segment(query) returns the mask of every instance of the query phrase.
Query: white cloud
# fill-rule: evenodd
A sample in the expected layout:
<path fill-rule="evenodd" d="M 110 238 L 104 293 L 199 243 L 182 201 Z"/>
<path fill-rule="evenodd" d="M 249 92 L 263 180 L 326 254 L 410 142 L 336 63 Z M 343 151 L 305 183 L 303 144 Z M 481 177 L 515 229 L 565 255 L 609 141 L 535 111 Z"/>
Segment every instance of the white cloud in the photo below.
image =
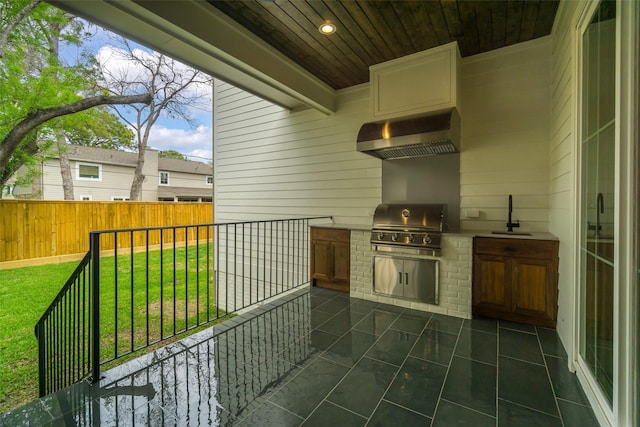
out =
<path fill-rule="evenodd" d="M 206 161 L 212 159 L 212 127 L 200 126 L 194 131 L 173 128 L 169 128 L 156 124 L 152 129 L 149 138 L 149 147 L 160 150 L 175 150 L 185 155 L 189 156 L 190 159 Z"/>

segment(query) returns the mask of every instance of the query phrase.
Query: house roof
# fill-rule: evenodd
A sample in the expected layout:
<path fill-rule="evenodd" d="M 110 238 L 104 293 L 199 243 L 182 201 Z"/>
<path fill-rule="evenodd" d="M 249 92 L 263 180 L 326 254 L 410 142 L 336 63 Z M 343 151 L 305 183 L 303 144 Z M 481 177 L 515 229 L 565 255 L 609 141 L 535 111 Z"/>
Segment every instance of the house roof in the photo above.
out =
<path fill-rule="evenodd" d="M 68 155 L 71 160 L 78 160 L 98 163 L 111 164 L 115 164 L 125 166 L 135 167 L 137 160 L 137 153 L 127 152 L 94 147 L 75 145 L 67 145 L 67 151 Z"/>
<path fill-rule="evenodd" d="M 158 160 L 158 169 L 161 170 L 187 173 L 203 175 L 213 175 L 213 168 L 208 164 L 201 162 L 186 160 L 182 160 L 170 158 L 164 158 L 160 157 Z"/>

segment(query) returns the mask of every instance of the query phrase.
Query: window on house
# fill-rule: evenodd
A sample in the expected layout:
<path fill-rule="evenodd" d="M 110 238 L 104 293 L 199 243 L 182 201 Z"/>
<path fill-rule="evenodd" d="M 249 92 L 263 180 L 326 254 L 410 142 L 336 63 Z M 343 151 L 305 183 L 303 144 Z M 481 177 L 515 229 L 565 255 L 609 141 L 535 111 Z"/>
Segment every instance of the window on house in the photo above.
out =
<path fill-rule="evenodd" d="M 80 198 L 80 200 L 85 201 L 90 201 L 92 200 L 92 196 L 90 195 L 81 195 Z"/>
<path fill-rule="evenodd" d="M 126 201 L 130 200 L 129 197 L 121 196 L 112 196 L 111 199 L 113 201 Z"/>
<path fill-rule="evenodd" d="M 213 183 L 213 176 L 206 176 L 206 184 L 212 185 Z"/>
<path fill-rule="evenodd" d="M 169 185 L 169 172 L 164 171 L 160 171 L 159 174 L 159 184 L 162 185 Z"/>
<path fill-rule="evenodd" d="M 101 180 L 101 165 L 97 164 L 79 163 L 77 165 L 77 179 L 88 180 Z"/>

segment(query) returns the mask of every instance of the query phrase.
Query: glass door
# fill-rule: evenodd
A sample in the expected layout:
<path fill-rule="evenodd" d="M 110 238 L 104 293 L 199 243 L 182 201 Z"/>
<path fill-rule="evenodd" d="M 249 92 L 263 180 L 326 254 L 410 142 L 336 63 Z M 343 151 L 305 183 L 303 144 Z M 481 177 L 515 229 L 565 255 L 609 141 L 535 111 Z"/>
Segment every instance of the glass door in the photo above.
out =
<path fill-rule="evenodd" d="M 581 324 L 580 353 L 610 405 L 613 399 L 614 324 L 613 320 L 614 298 L 614 273 L 615 261 L 614 253 L 615 231 L 615 150 L 616 146 L 615 131 L 615 94 L 616 8 L 615 1 L 601 1 L 582 37 L 583 54 L 582 73 L 581 186 L 581 279 Z"/>

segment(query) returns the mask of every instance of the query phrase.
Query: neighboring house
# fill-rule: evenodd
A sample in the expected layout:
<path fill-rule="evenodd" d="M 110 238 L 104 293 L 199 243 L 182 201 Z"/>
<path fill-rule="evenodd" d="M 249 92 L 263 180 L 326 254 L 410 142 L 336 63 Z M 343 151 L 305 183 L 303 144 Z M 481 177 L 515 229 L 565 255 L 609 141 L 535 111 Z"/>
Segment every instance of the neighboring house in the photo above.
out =
<path fill-rule="evenodd" d="M 75 200 L 114 201 L 128 200 L 137 160 L 137 153 L 74 145 L 69 145 L 68 150 L 74 189 Z M 142 201 L 180 201 L 211 202 L 213 197 L 213 170 L 211 166 L 201 162 L 158 157 L 158 150 L 146 149 L 143 172 L 146 178 L 142 186 Z M 24 198 L 48 200 L 60 200 L 64 199 L 60 166 L 58 158 L 52 158 L 41 163 L 41 175 L 31 187 L 9 185 L 10 192 L 5 192 L 4 198 Z"/>

